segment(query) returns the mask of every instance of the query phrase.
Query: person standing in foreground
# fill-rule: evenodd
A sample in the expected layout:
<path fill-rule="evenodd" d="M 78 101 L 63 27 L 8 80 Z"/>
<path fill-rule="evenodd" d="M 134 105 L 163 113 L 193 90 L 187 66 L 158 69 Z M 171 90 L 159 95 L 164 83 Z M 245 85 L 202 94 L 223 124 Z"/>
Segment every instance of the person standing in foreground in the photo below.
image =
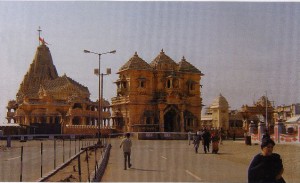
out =
<path fill-rule="evenodd" d="M 130 163 L 131 151 L 132 143 L 130 137 L 130 133 L 126 133 L 126 138 L 123 139 L 120 145 L 120 148 L 123 147 L 124 159 L 124 170 L 127 170 L 127 166 L 126 166 L 128 162 L 128 167 L 131 168 L 132 164 Z"/>
<path fill-rule="evenodd" d="M 284 170 L 283 167 L 282 160 L 279 154 L 275 153 L 273 153 L 273 147 L 275 146 L 275 142 L 270 138 L 263 138 L 261 144 L 261 153 L 257 154 L 253 159 L 248 169 L 248 182 L 251 183 L 285 183 L 285 181 L 282 176 Z"/>

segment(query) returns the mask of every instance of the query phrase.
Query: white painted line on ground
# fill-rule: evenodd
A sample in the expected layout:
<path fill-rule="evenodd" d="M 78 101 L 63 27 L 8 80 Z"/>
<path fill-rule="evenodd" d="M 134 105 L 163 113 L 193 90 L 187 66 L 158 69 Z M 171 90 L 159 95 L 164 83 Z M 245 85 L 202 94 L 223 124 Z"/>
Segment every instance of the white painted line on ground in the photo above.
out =
<path fill-rule="evenodd" d="M 20 158 L 22 156 L 18 156 L 18 157 L 11 158 L 4 160 L 7 161 L 8 161 Z"/>
<path fill-rule="evenodd" d="M 162 156 L 161 157 L 161 158 L 166 159 L 168 159 L 166 157 Z"/>
<path fill-rule="evenodd" d="M 188 170 L 186 170 L 186 174 L 187 173 L 198 180 L 199 181 L 203 180 L 202 179 L 196 175 L 192 173 Z"/>

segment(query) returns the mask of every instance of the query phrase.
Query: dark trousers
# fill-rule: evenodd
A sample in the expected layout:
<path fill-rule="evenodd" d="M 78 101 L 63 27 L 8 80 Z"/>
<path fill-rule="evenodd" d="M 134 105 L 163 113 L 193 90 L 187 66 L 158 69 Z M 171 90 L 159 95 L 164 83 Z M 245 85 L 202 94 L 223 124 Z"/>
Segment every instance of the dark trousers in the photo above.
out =
<path fill-rule="evenodd" d="M 130 152 L 124 152 L 124 169 L 127 169 L 127 165 L 126 167 L 127 164 L 129 168 L 131 167 L 130 158 Z"/>
<path fill-rule="evenodd" d="M 204 149 L 205 154 L 208 150 L 209 153 L 209 142 L 205 142 L 205 140 L 203 145 Z"/>
<path fill-rule="evenodd" d="M 194 144 L 195 152 L 198 153 L 199 143 L 195 143 L 197 144 Z"/>

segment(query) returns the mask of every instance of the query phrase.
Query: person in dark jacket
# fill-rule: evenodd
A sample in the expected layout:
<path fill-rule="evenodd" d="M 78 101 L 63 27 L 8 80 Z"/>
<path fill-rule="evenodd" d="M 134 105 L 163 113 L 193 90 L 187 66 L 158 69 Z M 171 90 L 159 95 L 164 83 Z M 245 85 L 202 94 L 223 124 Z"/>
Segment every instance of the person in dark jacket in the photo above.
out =
<path fill-rule="evenodd" d="M 206 129 L 204 129 L 204 133 L 202 135 L 203 143 L 204 151 L 206 154 L 208 150 L 209 153 L 209 147 L 211 139 L 211 136 L 210 132 Z"/>
<path fill-rule="evenodd" d="M 273 147 L 275 146 L 275 142 L 270 138 L 263 138 L 261 144 L 261 153 L 255 155 L 248 169 L 248 182 L 251 183 L 285 183 L 285 182 L 282 176 L 283 172 L 283 167 L 282 160 L 279 154 L 275 153 L 273 153 Z"/>

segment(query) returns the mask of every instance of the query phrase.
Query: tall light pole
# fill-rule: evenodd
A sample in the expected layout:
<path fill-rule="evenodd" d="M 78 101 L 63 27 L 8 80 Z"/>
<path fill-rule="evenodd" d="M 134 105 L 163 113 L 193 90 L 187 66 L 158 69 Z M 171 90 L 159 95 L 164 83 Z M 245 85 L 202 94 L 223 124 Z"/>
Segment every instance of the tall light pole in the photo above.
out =
<path fill-rule="evenodd" d="M 99 72 L 99 75 L 101 75 L 101 98 L 100 96 L 101 100 L 101 111 L 103 111 L 103 106 L 102 102 L 103 98 L 103 77 L 104 75 L 108 75 L 111 74 L 111 70 L 112 69 L 108 68 L 107 67 L 106 74 L 102 73 L 100 74 Z M 103 122 L 102 116 L 101 114 L 101 119 Z"/>
<path fill-rule="evenodd" d="M 265 123 L 267 132 L 268 130 L 268 103 L 267 90 L 266 93 L 266 100 L 265 98 L 266 102 L 265 106 L 266 104 L 266 110 L 265 108 L 266 112 L 266 125 Z"/>
<path fill-rule="evenodd" d="M 116 50 L 111 51 L 102 53 L 99 53 L 87 50 L 84 50 L 84 53 L 89 53 L 98 55 L 99 60 L 98 71 L 98 78 L 99 84 L 98 93 L 99 91 L 98 96 L 99 101 L 98 104 L 98 143 L 100 146 L 100 138 L 101 132 L 100 127 L 101 129 L 102 115 L 102 99 L 101 82 L 101 76 L 100 72 L 101 60 L 101 55 L 108 54 L 112 54 L 116 53 Z"/>

